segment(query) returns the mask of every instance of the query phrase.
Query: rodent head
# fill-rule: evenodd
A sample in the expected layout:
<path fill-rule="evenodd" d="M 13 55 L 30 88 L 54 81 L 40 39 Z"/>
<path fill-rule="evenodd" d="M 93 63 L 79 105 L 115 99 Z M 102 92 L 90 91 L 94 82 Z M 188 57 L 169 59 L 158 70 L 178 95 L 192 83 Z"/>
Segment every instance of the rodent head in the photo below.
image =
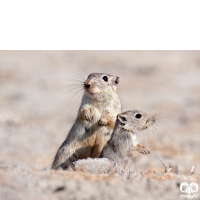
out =
<path fill-rule="evenodd" d="M 110 96 L 113 92 L 116 93 L 116 89 L 119 82 L 119 77 L 113 76 L 108 74 L 100 73 L 93 73 L 89 75 L 87 79 L 84 83 L 84 85 L 85 93 L 90 96 L 90 97 L 99 99 L 103 97 Z"/>
<path fill-rule="evenodd" d="M 117 118 L 117 120 L 119 124 L 120 127 L 124 129 L 130 131 L 134 133 L 136 133 L 145 129 L 146 129 L 152 125 L 155 121 L 156 120 L 154 116 L 149 115 L 143 112 L 135 110 L 131 110 L 118 115 Z"/>

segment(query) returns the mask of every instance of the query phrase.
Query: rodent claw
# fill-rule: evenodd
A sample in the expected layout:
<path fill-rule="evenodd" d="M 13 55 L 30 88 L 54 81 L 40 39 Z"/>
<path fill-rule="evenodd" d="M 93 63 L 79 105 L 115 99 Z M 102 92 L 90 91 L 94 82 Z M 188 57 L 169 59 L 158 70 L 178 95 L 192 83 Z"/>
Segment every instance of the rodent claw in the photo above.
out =
<path fill-rule="evenodd" d="M 145 154 L 150 154 L 150 151 L 146 149 L 145 150 L 141 150 L 138 152 Z"/>
<path fill-rule="evenodd" d="M 86 115 L 85 113 L 85 118 L 87 121 L 91 122 L 93 118 L 91 114 L 87 113 Z"/>
<path fill-rule="evenodd" d="M 101 121 L 99 121 L 98 124 L 100 126 L 104 126 L 104 123 Z"/>
<path fill-rule="evenodd" d="M 99 120 L 98 124 L 99 126 L 103 126 L 107 125 L 107 120 L 103 117 Z"/>
<path fill-rule="evenodd" d="M 92 121 L 92 116 L 85 116 L 85 119 L 90 122 Z"/>

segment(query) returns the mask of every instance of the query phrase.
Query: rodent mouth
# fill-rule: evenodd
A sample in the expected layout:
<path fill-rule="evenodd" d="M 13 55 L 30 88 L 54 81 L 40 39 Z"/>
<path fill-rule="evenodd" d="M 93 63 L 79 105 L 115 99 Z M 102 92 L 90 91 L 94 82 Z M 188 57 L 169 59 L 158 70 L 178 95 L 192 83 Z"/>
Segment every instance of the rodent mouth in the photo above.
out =
<path fill-rule="evenodd" d="M 153 125 L 154 122 L 152 121 L 148 121 L 145 125 L 145 129 L 146 129 Z"/>
<path fill-rule="evenodd" d="M 95 95 L 97 93 L 92 92 L 88 89 L 85 89 L 85 91 L 91 95 Z"/>
<path fill-rule="evenodd" d="M 153 125 L 155 121 L 155 117 L 150 117 L 152 118 L 148 118 L 146 121 L 145 127 L 146 125 L 145 129 L 146 129 Z"/>
<path fill-rule="evenodd" d="M 147 124 L 145 125 L 143 130 L 148 129 L 149 125 Z"/>

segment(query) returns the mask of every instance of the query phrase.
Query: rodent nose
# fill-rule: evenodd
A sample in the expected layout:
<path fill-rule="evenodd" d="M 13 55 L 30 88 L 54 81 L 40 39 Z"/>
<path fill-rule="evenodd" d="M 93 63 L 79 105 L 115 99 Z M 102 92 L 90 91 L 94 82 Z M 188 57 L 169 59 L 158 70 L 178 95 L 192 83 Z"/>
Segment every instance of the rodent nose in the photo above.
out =
<path fill-rule="evenodd" d="M 86 89 L 90 88 L 90 84 L 85 84 L 85 88 L 88 88 Z"/>

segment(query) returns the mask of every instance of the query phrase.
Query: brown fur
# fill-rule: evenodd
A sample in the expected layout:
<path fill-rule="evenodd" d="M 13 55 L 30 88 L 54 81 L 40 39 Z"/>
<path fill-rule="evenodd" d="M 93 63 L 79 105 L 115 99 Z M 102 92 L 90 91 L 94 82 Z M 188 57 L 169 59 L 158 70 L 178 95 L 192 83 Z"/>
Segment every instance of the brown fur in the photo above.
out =
<path fill-rule="evenodd" d="M 53 169 L 57 169 L 60 167 L 66 170 L 76 160 L 90 157 L 95 158 L 99 157 L 102 150 L 104 146 L 110 138 L 111 134 L 113 130 L 117 115 L 121 112 L 121 104 L 117 95 L 116 90 L 117 85 L 119 82 L 119 78 L 111 75 L 105 74 L 96 73 L 94 74 L 90 74 L 84 84 L 84 88 L 85 90 L 80 107 L 77 118 L 68 135 L 66 139 L 61 146 L 58 151 L 54 159 L 52 167 Z"/>

